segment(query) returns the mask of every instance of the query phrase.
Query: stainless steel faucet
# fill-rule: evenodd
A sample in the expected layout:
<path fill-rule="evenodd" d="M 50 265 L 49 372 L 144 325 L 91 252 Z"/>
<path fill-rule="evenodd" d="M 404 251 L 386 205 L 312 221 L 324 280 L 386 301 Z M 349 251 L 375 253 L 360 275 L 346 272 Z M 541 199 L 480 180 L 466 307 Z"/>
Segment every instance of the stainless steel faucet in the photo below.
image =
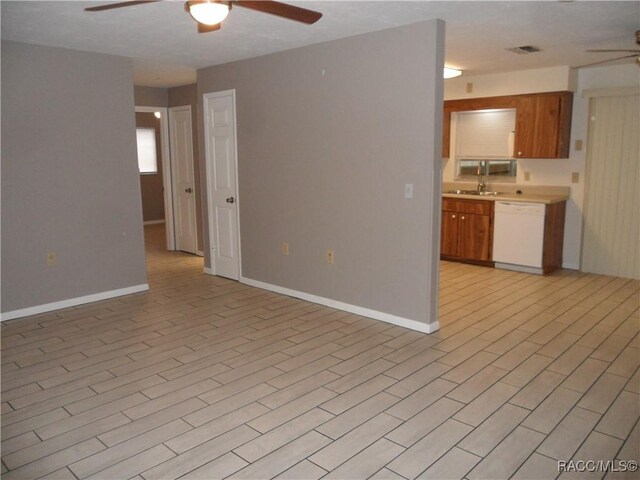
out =
<path fill-rule="evenodd" d="M 485 191 L 486 187 L 486 185 L 483 173 L 484 162 L 482 161 L 478 161 L 478 165 L 477 172 L 478 180 L 477 191 L 481 193 Z"/>

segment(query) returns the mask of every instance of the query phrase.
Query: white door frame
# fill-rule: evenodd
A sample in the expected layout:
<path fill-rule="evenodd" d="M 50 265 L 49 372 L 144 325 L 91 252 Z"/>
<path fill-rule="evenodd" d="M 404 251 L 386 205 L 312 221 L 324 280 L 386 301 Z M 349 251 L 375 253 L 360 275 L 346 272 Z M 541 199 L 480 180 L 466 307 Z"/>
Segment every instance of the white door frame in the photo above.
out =
<path fill-rule="evenodd" d="M 212 213 L 214 212 L 213 193 L 213 186 L 211 183 L 213 168 L 212 164 L 211 141 L 208 135 L 208 125 L 209 121 L 207 116 L 209 100 L 214 98 L 232 95 L 232 106 L 234 121 L 234 137 L 233 139 L 235 152 L 234 165 L 236 173 L 235 185 L 236 193 L 237 225 L 237 241 L 238 263 L 239 280 L 243 278 L 242 269 L 241 253 L 240 212 L 241 203 L 240 198 L 238 166 L 237 132 L 236 99 L 236 94 L 235 89 L 227 90 L 207 93 L 203 94 L 203 102 L 205 158 L 207 198 L 207 214 L 209 241 L 208 247 L 210 262 L 210 268 L 205 267 L 204 272 L 212 275 L 216 275 L 214 258 L 211 252 L 211 245 L 215 238 L 215 226 L 212 220 Z"/>
<path fill-rule="evenodd" d="M 161 107 L 135 106 L 135 113 L 151 113 L 160 112 L 161 147 L 162 157 L 161 165 L 163 178 L 164 196 L 165 224 L 166 240 L 167 250 L 175 250 L 175 237 L 174 226 L 173 203 L 173 198 L 170 151 L 169 142 L 168 107 Z"/>

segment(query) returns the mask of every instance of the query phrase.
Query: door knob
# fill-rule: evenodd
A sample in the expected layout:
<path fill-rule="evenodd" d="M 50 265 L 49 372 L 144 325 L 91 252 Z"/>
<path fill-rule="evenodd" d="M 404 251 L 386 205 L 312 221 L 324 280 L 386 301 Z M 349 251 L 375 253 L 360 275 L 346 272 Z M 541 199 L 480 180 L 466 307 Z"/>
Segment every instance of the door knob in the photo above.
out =
<path fill-rule="evenodd" d="M 235 200 L 234 197 L 228 197 L 227 199 L 226 197 L 226 202 L 232 204 L 236 201 Z"/>
<path fill-rule="evenodd" d="M 186 188 L 185 191 L 187 193 L 192 193 L 193 191 L 194 190 L 190 187 L 188 188 Z"/>

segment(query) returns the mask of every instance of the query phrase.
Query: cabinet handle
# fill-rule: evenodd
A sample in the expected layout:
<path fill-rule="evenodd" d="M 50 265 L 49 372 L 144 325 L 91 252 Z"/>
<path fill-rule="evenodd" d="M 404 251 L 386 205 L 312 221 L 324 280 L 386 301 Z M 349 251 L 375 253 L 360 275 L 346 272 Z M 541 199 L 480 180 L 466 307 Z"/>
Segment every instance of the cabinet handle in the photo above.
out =
<path fill-rule="evenodd" d="M 519 150 L 518 155 L 521 156 L 522 154 L 521 150 L 520 152 Z"/>
<path fill-rule="evenodd" d="M 465 217 L 463 216 L 461 216 L 461 220 L 465 220 Z"/>
<path fill-rule="evenodd" d="M 453 219 L 457 218 L 456 217 L 455 213 L 454 215 L 451 215 L 452 220 Z"/>

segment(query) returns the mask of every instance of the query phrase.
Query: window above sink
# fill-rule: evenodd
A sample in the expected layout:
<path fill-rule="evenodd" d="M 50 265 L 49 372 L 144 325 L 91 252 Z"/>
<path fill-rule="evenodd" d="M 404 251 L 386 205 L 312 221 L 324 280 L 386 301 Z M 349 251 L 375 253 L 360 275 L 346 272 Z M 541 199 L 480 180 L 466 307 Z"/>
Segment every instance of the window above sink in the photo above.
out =
<path fill-rule="evenodd" d="M 517 162 L 514 155 L 514 135 L 516 119 L 516 110 L 512 108 L 453 112 L 452 119 L 453 148 L 456 165 L 456 180 L 469 180 L 482 175 L 486 180 L 515 181 L 517 168 Z"/>
<path fill-rule="evenodd" d="M 517 160 L 513 159 L 508 159 L 504 160 L 496 159 L 492 160 L 458 159 L 457 164 L 456 179 L 461 180 L 475 180 L 478 175 L 478 164 L 480 164 L 480 171 L 483 176 L 490 180 L 515 181 L 517 170 Z"/>

